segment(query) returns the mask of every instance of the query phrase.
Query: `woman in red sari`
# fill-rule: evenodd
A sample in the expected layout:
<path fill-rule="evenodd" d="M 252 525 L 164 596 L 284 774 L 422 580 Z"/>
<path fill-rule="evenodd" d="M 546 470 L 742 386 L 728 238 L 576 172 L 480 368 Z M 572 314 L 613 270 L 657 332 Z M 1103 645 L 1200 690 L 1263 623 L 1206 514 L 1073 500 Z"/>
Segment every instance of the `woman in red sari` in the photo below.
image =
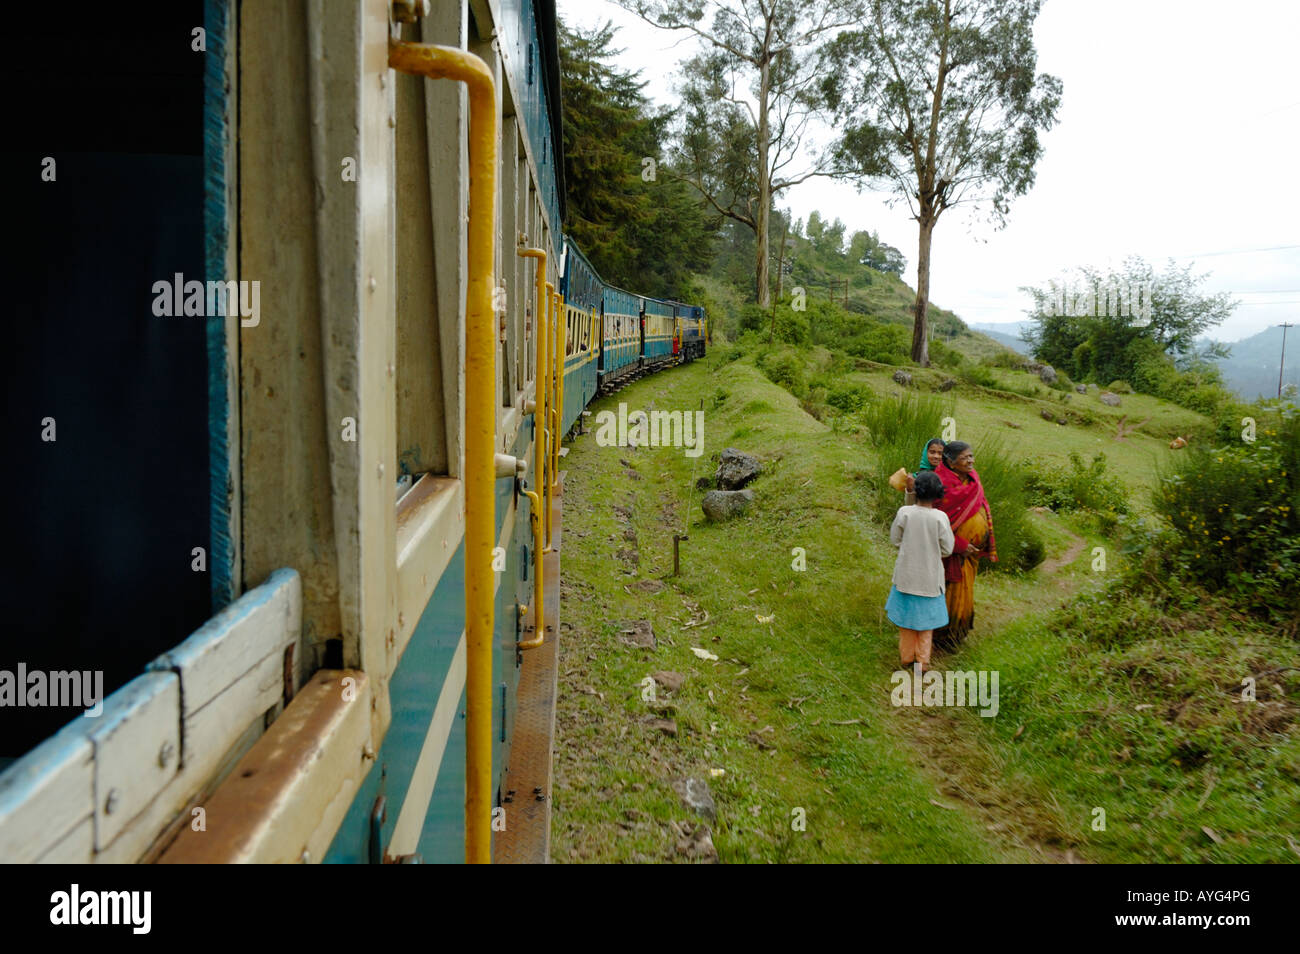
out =
<path fill-rule="evenodd" d="M 974 455 L 969 443 L 954 441 L 945 445 L 942 462 L 934 469 L 945 487 L 945 495 L 935 506 L 947 514 L 955 536 L 955 544 L 952 555 L 944 559 L 946 588 L 945 595 L 950 625 L 934 632 L 934 644 L 946 648 L 955 648 L 973 628 L 974 610 L 973 590 L 979 559 L 985 556 L 997 562 L 991 511 L 978 475 L 974 469 Z"/>

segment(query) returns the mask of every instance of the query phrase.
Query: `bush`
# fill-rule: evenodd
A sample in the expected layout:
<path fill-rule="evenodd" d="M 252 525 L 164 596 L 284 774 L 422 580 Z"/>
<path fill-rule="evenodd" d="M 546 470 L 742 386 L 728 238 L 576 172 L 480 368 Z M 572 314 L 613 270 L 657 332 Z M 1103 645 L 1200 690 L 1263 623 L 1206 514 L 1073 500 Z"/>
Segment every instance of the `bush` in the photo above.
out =
<path fill-rule="evenodd" d="M 901 467 L 911 471 L 915 468 L 927 441 L 941 434 L 943 417 L 951 415 L 953 403 L 950 398 L 910 391 L 866 404 L 853 418 L 866 428 L 876 453 L 874 468 L 868 476 L 872 506 L 876 518 L 887 525 L 903 502 L 903 497 L 888 484 L 889 477 Z"/>
<path fill-rule="evenodd" d="M 1300 580 L 1300 414 L 1286 409 L 1279 414 L 1260 418 L 1253 444 L 1239 439 L 1213 448 L 1192 444 L 1173 471 L 1162 474 L 1153 496 L 1154 507 L 1174 531 L 1161 544 L 1168 569 L 1213 591 L 1226 591 L 1245 607 L 1287 619 L 1294 630 L 1300 622 L 1300 602 L 1296 598 Z"/>
<path fill-rule="evenodd" d="M 1097 453 L 1087 465 L 1077 452 L 1071 452 L 1069 469 L 1044 467 L 1028 472 L 1025 482 L 1030 506 L 1046 506 L 1055 512 L 1086 511 L 1107 515 L 1106 522 L 1113 526 L 1113 515 L 1129 513 L 1125 489 L 1116 479 L 1106 474 L 1106 459 L 1104 453 Z"/>
<path fill-rule="evenodd" d="M 1046 557 L 1045 543 L 1029 517 L 1030 504 L 1025 483 L 1027 467 L 1024 461 L 1009 456 L 1002 438 L 986 438 L 978 442 L 972 441 L 976 456 L 976 468 L 988 498 L 994 522 L 994 533 L 999 559 L 999 563 L 984 563 L 981 569 L 995 569 L 1000 571 L 1023 572 L 1038 566 Z"/>
<path fill-rule="evenodd" d="M 859 410 L 867 405 L 873 396 L 871 389 L 863 385 L 845 384 L 830 387 L 825 398 L 825 403 L 843 413 L 851 413 Z"/>
<path fill-rule="evenodd" d="M 999 383 L 990 370 L 985 365 L 964 365 L 958 371 L 959 378 L 966 383 L 992 389 L 1001 389 Z"/>
<path fill-rule="evenodd" d="M 929 343 L 928 351 L 932 364 L 939 367 L 953 369 L 960 367 L 965 362 L 965 356 L 959 351 L 945 344 L 939 340 L 934 340 Z"/>
<path fill-rule="evenodd" d="M 803 397 L 808 389 L 804 377 L 804 360 L 799 353 L 790 348 L 761 353 L 757 362 L 760 369 L 770 380 L 784 388 L 797 397 Z"/>
<path fill-rule="evenodd" d="M 1117 394 L 1133 394 L 1133 388 L 1126 382 L 1122 380 L 1115 380 L 1109 384 L 1107 390 Z"/>
<path fill-rule="evenodd" d="M 851 339 L 845 345 L 845 349 L 849 354 L 869 360 L 892 365 L 901 365 L 910 360 L 911 336 L 907 329 L 895 324 L 880 323 Z"/>

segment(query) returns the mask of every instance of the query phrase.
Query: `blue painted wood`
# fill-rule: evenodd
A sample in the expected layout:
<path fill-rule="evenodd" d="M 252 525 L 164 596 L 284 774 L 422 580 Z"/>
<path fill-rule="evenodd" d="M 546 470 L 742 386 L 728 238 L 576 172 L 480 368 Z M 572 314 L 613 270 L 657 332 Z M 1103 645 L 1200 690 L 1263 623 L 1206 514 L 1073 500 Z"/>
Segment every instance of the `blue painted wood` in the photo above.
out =
<path fill-rule="evenodd" d="M 233 277 L 226 274 L 229 228 L 225 152 L 229 135 L 225 63 L 229 27 L 229 0 L 204 0 L 204 25 L 207 51 L 204 55 L 203 167 L 204 197 L 205 272 L 207 281 L 222 281 Z M 208 564 L 211 587 L 211 611 L 216 613 L 234 599 L 237 583 L 233 578 L 234 548 L 231 519 L 231 501 L 233 486 L 232 461 L 228 438 L 230 415 L 227 382 L 232 358 L 227 352 L 224 320 L 209 318 L 206 323 L 209 458 L 210 550 Z"/>

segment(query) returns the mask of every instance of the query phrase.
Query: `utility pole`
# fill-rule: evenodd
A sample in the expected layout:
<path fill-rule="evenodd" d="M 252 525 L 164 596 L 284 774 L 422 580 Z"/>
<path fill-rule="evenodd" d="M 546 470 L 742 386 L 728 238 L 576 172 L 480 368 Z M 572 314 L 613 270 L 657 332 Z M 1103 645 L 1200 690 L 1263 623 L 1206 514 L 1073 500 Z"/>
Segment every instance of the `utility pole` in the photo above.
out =
<path fill-rule="evenodd" d="M 1285 343 L 1288 328 L 1294 326 L 1293 323 L 1283 323 L 1278 326 L 1283 327 L 1283 335 L 1280 362 L 1278 391 L 1277 396 L 1280 401 L 1282 393 L 1285 350 Z"/>

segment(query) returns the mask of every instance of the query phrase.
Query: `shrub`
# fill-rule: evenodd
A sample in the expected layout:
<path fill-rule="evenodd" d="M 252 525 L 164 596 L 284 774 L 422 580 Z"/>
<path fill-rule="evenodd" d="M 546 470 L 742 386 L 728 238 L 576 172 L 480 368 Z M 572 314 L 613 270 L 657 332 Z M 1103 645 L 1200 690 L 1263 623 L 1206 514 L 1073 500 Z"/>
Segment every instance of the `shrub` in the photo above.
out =
<path fill-rule="evenodd" d="M 876 362 L 897 365 L 905 364 L 910 358 L 911 335 L 903 326 L 892 324 L 880 323 L 851 339 L 845 344 L 845 350 L 850 354 Z"/>
<path fill-rule="evenodd" d="M 1107 389 L 1114 393 L 1121 394 L 1133 394 L 1133 388 L 1126 382 L 1122 380 L 1116 380 L 1111 382 Z"/>
<path fill-rule="evenodd" d="M 1125 489 L 1116 479 L 1107 475 L 1105 454 L 1098 452 L 1087 465 L 1077 452 L 1071 452 L 1069 469 L 1044 467 L 1028 472 L 1025 480 L 1030 506 L 1045 506 L 1054 511 L 1090 511 L 1100 514 L 1109 514 L 1108 523 L 1113 526 L 1113 515 L 1129 513 Z"/>
<path fill-rule="evenodd" d="M 1293 631 L 1300 622 L 1300 603 L 1295 596 L 1300 580 L 1300 414 L 1286 409 L 1276 416 L 1261 417 L 1253 444 L 1238 439 L 1216 447 L 1192 445 L 1173 470 L 1162 475 L 1152 497 L 1157 511 L 1174 531 L 1162 544 L 1167 568 L 1214 591 L 1226 591 L 1247 608 L 1288 619 Z"/>
<path fill-rule="evenodd" d="M 786 389 L 797 397 L 802 397 L 806 392 L 807 388 L 804 377 L 804 361 L 799 353 L 791 349 L 783 349 L 761 353 L 757 362 L 760 369 L 770 380 Z"/>
<path fill-rule="evenodd" d="M 1000 388 L 998 381 L 987 367 L 983 365 L 964 365 L 958 371 L 959 378 L 966 383 L 988 388 L 996 389 Z"/>
<path fill-rule="evenodd" d="M 976 468 L 988 498 L 994 521 L 994 533 L 999 559 L 999 563 L 985 563 L 981 569 L 989 568 L 1001 571 L 1024 572 L 1034 568 L 1044 560 L 1046 553 L 1045 542 L 1030 520 L 1028 492 L 1025 485 L 1026 463 L 1009 455 L 1002 437 L 994 437 L 971 442 L 976 454 Z"/>
<path fill-rule="evenodd" d="M 901 495 L 888 485 L 888 478 L 902 466 L 910 472 L 914 469 L 928 440 L 941 434 L 943 418 L 952 414 L 953 401 L 940 396 L 910 391 L 868 403 L 852 418 L 866 428 L 876 453 L 874 468 L 868 476 L 872 508 L 877 519 L 887 524 L 904 501 Z"/>
<path fill-rule="evenodd" d="M 932 364 L 939 367 L 952 369 L 960 367 L 965 362 L 965 356 L 958 350 L 945 344 L 938 339 L 929 342 L 928 351 Z"/>
<path fill-rule="evenodd" d="M 867 405 L 872 397 L 872 390 L 864 385 L 850 384 L 829 387 L 824 402 L 843 413 L 851 413 L 859 410 Z"/>

